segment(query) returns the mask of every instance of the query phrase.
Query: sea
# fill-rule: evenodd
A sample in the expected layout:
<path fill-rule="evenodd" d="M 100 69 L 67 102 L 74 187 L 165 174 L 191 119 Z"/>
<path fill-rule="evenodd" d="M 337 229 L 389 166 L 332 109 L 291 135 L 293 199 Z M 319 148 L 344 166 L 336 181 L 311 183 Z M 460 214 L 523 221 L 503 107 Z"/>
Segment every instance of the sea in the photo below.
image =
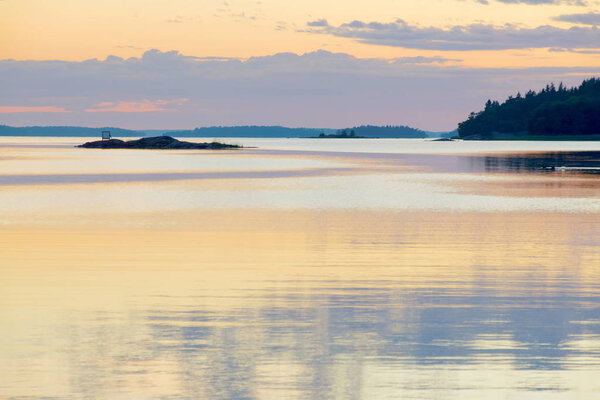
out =
<path fill-rule="evenodd" d="M 600 399 L 600 142 L 457 141 L 447 142 L 413 139 L 292 139 L 228 138 L 218 140 L 246 146 L 237 150 L 100 150 L 74 147 L 90 138 L 0 137 L 0 399 Z"/>

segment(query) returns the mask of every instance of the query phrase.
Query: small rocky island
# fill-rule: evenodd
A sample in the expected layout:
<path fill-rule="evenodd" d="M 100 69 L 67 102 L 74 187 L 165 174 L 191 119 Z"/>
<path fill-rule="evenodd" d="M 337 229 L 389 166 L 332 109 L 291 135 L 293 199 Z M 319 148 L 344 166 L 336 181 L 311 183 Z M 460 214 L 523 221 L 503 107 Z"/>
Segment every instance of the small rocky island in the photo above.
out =
<path fill-rule="evenodd" d="M 126 141 L 115 139 L 102 140 L 85 143 L 76 147 L 88 148 L 111 149 L 192 149 L 205 149 L 209 150 L 230 149 L 235 149 L 243 147 L 241 146 L 228 144 L 217 142 L 213 142 L 197 143 L 181 141 L 169 136 L 157 136 L 155 137 L 148 137 L 135 140 Z"/>

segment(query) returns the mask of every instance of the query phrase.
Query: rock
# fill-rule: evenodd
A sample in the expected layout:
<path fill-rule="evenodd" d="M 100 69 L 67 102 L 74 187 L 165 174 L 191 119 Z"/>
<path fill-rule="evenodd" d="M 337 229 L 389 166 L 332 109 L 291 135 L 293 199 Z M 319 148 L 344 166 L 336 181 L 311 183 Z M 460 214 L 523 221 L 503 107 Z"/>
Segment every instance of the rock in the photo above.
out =
<path fill-rule="evenodd" d="M 76 147 L 89 148 L 112 149 L 206 149 L 210 150 L 223 149 L 239 148 L 242 146 L 226 144 L 218 142 L 202 143 L 196 143 L 181 141 L 169 136 L 159 136 L 155 137 L 150 137 L 127 141 L 116 139 L 103 140 L 85 143 Z"/>

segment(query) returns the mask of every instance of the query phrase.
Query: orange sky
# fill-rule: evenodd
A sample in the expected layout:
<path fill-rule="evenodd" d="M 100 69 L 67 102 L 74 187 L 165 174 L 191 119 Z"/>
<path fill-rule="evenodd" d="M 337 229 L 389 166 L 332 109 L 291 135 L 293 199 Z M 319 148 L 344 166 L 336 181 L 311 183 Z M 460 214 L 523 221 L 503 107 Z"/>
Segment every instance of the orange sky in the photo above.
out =
<path fill-rule="evenodd" d="M 335 128 L 365 124 L 407 125 L 429 130 L 451 130 L 472 111 L 478 111 L 487 99 L 501 100 L 520 91 L 538 90 L 550 82 L 578 85 L 582 80 L 600 74 L 600 0 L 347 0 L 341 6 L 339 0 L 0 0 L 0 123 L 17 126 L 50 125 L 117 126 L 138 129 L 180 129 L 216 125 L 275 125 Z M 216 62 L 209 57 L 227 58 Z"/>
<path fill-rule="evenodd" d="M 140 56 L 147 49 L 177 50 L 186 55 L 238 57 L 245 58 L 283 52 L 304 53 L 320 49 L 351 54 L 358 57 L 377 57 L 386 58 L 441 55 L 447 58 L 460 59 L 464 65 L 483 67 L 566 66 L 596 66 L 600 64 L 600 54 L 549 52 L 547 48 L 528 50 L 456 51 L 413 49 L 360 43 L 353 39 L 305 32 L 307 22 L 323 18 L 333 26 L 357 20 L 387 23 L 399 18 L 414 26 L 446 28 L 477 23 L 497 25 L 512 24 L 524 28 L 533 28 L 548 24 L 562 28 L 569 28 L 574 24 L 553 20 L 560 15 L 596 12 L 600 7 L 593 3 L 589 6 L 506 4 L 492 0 L 486 6 L 474 0 L 422 0 L 418 2 L 401 0 L 347 0 L 341 7 L 338 0 L 305 0 L 301 2 L 274 0 L 161 0 L 149 2 L 144 0 L 114 0 L 92 1 L 68 0 L 0 0 L 0 59 L 56 59 L 76 61 L 113 55 L 124 57 Z"/>

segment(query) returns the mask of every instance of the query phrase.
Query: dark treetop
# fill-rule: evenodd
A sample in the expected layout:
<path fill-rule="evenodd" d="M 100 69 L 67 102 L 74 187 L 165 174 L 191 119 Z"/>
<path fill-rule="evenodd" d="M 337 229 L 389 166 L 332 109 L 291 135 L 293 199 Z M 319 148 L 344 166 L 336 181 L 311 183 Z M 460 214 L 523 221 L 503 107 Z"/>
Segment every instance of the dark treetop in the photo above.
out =
<path fill-rule="evenodd" d="M 90 148 L 113 149 L 207 149 L 211 150 L 222 149 L 239 148 L 242 146 L 221 143 L 217 142 L 205 143 L 195 143 L 180 141 L 169 136 L 159 136 L 155 137 L 142 138 L 137 140 L 124 141 L 117 139 L 103 140 L 91 142 L 88 142 L 77 147 Z"/>
<path fill-rule="evenodd" d="M 497 101 L 488 100 L 483 111 L 476 113 L 471 113 L 468 119 L 458 124 L 458 131 L 460 138 L 491 139 L 504 136 L 522 136 L 527 135 L 538 136 L 579 135 L 600 135 L 600 79 L 593 78 L 582 82 L 581 86 L 568 89 L 561 83 L 557 88 L 552 84 L 548 85 L 539 92 L 529 91 L 523 97 L 519 92 L 515 97 L 511 96 L 502 104 Z"/>

